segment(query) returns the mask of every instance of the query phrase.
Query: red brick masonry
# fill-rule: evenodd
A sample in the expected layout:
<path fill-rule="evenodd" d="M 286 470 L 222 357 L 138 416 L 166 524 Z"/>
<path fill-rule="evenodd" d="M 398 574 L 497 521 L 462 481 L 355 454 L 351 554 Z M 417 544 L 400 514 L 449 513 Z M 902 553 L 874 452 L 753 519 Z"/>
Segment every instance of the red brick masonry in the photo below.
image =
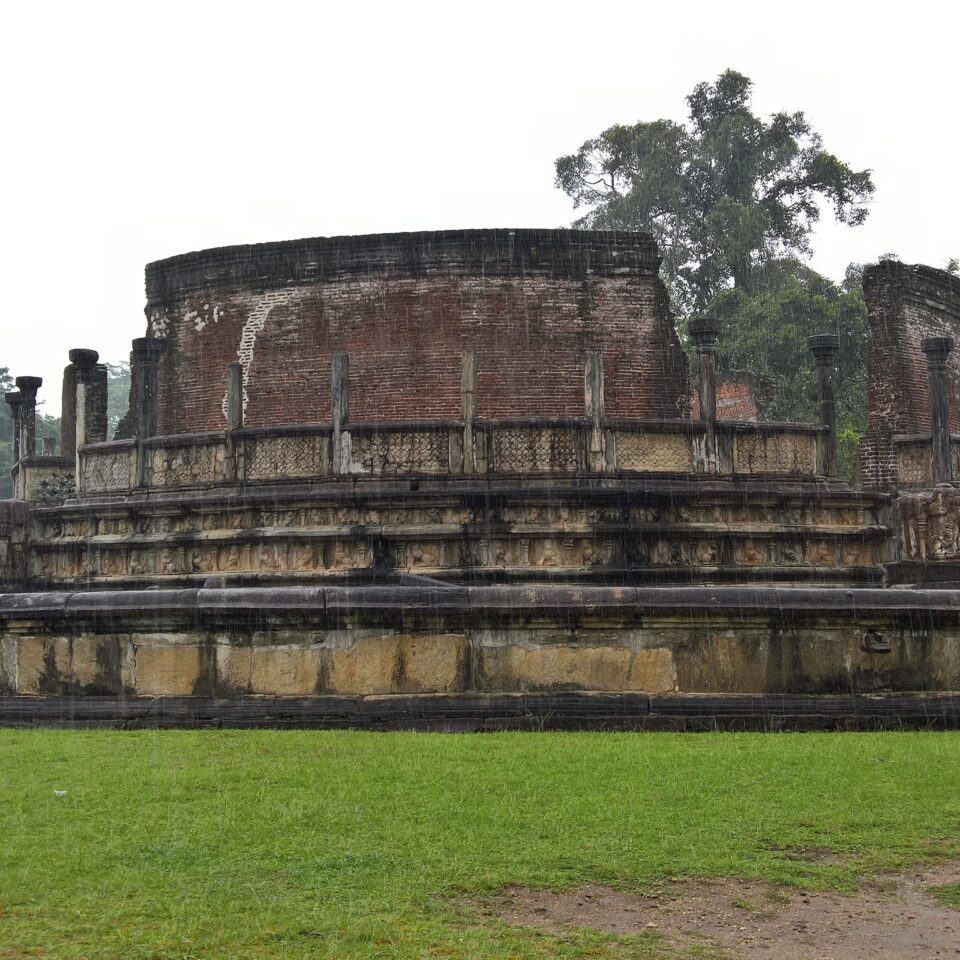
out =
<path fill-rule="evenodd" d="M 504 229 L 325 238 L 209 250 L 153 263 L 146 268 L 149 331 L 170 341 L 160 369 L 158 432 L 174 433 L 224 428 L 224 377 L 228 364 L 239 359 L 245 368 L 246 424 L 259 426 L 330 420 L 330 363 L 334 352 L 348 352 L 350 360 L 350 421 L 460 419 L 461 352 L 468 347 L 476 350 L 478 417 L 584 415 L 584 363 L 591 350 L 604 354 L 606 415 L 669 418 L 687 415 L 687 365 L 673 327 L 655 245 L 647 235 L 589 231 Z"/>

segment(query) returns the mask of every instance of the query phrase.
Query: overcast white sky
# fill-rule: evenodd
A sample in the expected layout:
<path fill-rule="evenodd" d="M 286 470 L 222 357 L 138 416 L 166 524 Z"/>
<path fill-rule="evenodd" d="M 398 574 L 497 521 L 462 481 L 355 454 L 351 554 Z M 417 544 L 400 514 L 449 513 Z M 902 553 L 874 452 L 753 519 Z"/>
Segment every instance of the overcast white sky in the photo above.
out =
<path fill-rule="evenodd" d="M 684 98 L 696 83 L 732 67 L 754 79 L 756 111 L 804 110 L 830 150 L 852 165 L 872 168 L 878 191 L 866 226 L 855 229 L 824 223 L 815 236 L 813 266 L 838 279 L 849 261 L 872 261 L 885 252 L 937 266 L 960 253 L 957 11 L 953 3 L 806 3 L 628 2 L 354 2 L 350 3 L 234 2 L 87 3 L 7 4 L 0 20 L 2 307 L 0 365 L 44 378 L 45 412 L 59 412 L 60 376 L 71 346 L 94 347 L 110 362 L 126 359 L 131 338 L 143 335 L 143 265 L 149 261 L 210 246 L 314 236 L 442 228 L 568 226 L 574 214 L 567 198 L 553 186 L 553 160 L 615 122 L 685 117 Z"/>

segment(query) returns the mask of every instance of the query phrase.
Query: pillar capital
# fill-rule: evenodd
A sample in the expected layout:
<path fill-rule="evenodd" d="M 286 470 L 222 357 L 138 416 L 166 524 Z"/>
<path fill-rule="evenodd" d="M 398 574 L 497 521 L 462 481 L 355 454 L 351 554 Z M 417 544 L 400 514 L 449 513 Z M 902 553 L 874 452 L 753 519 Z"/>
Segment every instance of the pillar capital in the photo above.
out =
<path fill-rule="evenodd" d="M 5 401 L 11 408 L 12 413 L 15 420 L 21 403 L 21 393 L 18 391 L 5 392 Z"/>
<path fill-rule="evenodd" d="M 28 402 L 36 397 L 37 392 L 42 384 L 42 378 L 31 376 L 21 376 L 16 378 L 15 382 L 20 392 L 23 401 Z"/>
<path fill-rule="evenodd" d="M 135 338 L 132 342 L 132 356 L 133 362 L 141 365 L 156 364 L 166 348 L 168 342 L 163 338 L 151 337 Z"/>
<path fill-rule="evenodd" d="M 711 316 L 690 319 L 688 327 L 690 335 L 698 350 L 713 348 L 718 340 L 721 329 L 721 323 L 719 318 Z"/>
<path fill-rule="evenodd" d="M 808 337 L 807 344 L 818 365 L 822 366 L 834 364 L 839 351 L 839 337 L 833 334 L 823 333 Z"/>
<path fill-rule="evenodd" d="M 921 342 L 921 348 L 926 355 L 929 368 L 945 364 L 948 356 L 952 350 L 954 345 L 953 337 L 925 337 Z"/>
<path fill-rule="evenodd" d="M 90 383 L 93 377 L 96 365 L 99 359 L 99 354 L 96 350 L 80 348 L 76 348 L 69 351 L 69 359 L 74 366 L 76 371 L 77 381 L 84 383 Z"/>

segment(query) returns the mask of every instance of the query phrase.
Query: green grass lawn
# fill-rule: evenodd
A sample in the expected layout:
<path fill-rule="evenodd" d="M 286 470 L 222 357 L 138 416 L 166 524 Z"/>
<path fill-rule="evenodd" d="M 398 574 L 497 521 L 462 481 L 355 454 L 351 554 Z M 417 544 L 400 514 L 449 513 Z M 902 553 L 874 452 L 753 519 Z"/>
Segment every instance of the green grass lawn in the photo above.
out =
<path fill-rule="evenodd" d="M 960 853 L 960 733 L 762 735 L 566 734 L 431 735 L 342 732 L 92 732 L 0 730 L 0 957 L 115 958 L 291 958 L 298 957 L 642 958 L 669 956 L 654 935 L 622 939 L 583 931 L 559 937 L 507 927 L 464 906 L 464 900 L 513 884 L 564 887 L 590 881 L 643 890 L 665 876 L 743 876 L 820 887 L 851 887 L 859 874 Z M 828 847 L 850 862 L 805 862 L 796 850 Z"/>

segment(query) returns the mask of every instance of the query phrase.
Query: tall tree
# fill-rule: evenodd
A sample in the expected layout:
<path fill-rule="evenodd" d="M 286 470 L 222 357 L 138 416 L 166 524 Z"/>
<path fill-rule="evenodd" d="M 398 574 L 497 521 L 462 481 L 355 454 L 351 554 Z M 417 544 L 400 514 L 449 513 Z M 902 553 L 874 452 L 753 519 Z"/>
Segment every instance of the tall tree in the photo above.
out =
<path fill-rule="evenodd" d="M 705 310 L 717 292 L 731 285 L 748 293 L 760 267 L 776 258 L 801 256 L 809 251 L 809 238 L 823 202 L 829 203 L 837 220 L 854 226 L 863 222 L 874 187 L 869 170 L 856 171 L 826 150 L 802 112 L 773 114 L 767 121 L 753 114 L 750 102 L 752 83 L 745 75 L 727 69 L 714 84 L 699 83 L 687 99 L 689 122 L 683 125 L 664 119 L 627 125 L 615 125 L 556 162 L 556 184 L 587 212 L 574 224 L 579 227 L 649 231 L 657 241 L 664 258 L 664 271 L 674 302 L 682 317 Z"/>

